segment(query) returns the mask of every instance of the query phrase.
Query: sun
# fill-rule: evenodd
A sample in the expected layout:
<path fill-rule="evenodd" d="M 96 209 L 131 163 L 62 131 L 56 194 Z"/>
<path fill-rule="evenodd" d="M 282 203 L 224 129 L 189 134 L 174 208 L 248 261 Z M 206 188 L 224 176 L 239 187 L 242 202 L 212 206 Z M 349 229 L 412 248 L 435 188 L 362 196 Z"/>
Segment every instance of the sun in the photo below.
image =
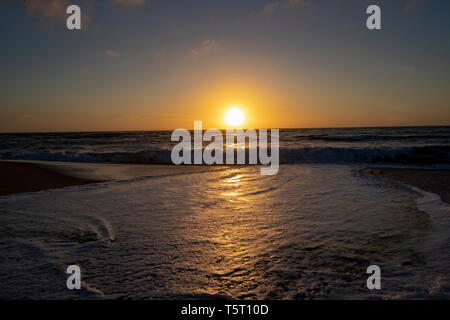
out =
<path fill-rule="evenodd" d="M 240 126 L 244 123 L 245 119 L 245 116 L 241 109 L 234 107 L 229 109 L 228 109 L 225 115 L 224 119 L 227 125 L 234 127 L 236 127 Z"/>

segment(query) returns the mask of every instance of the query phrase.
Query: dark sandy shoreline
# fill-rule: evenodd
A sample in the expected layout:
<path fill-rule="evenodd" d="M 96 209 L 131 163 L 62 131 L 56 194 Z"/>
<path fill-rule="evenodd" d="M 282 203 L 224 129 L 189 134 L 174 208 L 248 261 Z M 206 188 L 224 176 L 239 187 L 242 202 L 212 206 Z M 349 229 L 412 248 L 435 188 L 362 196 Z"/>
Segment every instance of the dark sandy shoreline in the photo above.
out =
<path fill-rule="evenodd" d="M 373 167 L 362 170 L 366 174 L 371 174 L 381 179 L 387 179 L 399 181 L 426 191 L 434 193 L 439 195 L 443 201 L 450 203 L 450 170 L 430 170 L 420 169 L 386 168 Z"/>
<path fill-rule="evenodd" d="M 0 196 L 11 194 L 32 192 L 78 185 L 82 185 L 101 182 L 104 181 L 79 178 L 57 172 L 47 167 L 37 165 L 32 163 L 0 161 Z"/>
<path fill-rule="evenodd" d="M 40 191 L 65 187 L 110 181 L 125 180 L 143 177 L 154 177 L 170 175 L 195 173 L 209 171 L 222 170 L 222 167 L 206 166 L 182 166 L 160 165 L 123 164 L 87 163 L 44 161 L 12 160 L 0 160 L 0 196 L 11 194 Z"/>
<path fill-rule="evenodd" d="M 61 168 L 54 165 L 36 163 L 30 162 L 8 161 L 0 161 L 0 196 L 12 194 L 41 191 L 51 189 L 55 189 L 64 187 L 97 183 L 113 180 L 117 172 L 117 167 L 113 168 L 109 166 L 101 167 L 100 175 L 96 170 L 95 172 L 88 171 L 85 175 L 83 171 L 75 170 L 66 164 L 64 167 L 70 170 L 61 170 Z M 363 174 L 370 174 L 381 179 L 387 179 L 399 181 L 419 188 L 426 191 L 438 194 L 445 202 L 450 203 L 450 170 L 437 170 L 371 167 L 363 170 Z M 166 173 L 194 171 L 203 171 L 198 168 L 163 167 L 164 171 L 156 165 L 149 168 L 145 168 L 145 172 L 134 172 L 131 174 L 137 176 L 144 175 L 158 175 Z M 102 171 L 106 170 L 113 170 L 113 174 L 106 174 Z M 143 170 L 139 167 L 132 167 L 133 171 L 137 168 Z M 129 170 L 126 166 L 123 170 Z M 126 171 L 126 175 L 130 174 Z"/>

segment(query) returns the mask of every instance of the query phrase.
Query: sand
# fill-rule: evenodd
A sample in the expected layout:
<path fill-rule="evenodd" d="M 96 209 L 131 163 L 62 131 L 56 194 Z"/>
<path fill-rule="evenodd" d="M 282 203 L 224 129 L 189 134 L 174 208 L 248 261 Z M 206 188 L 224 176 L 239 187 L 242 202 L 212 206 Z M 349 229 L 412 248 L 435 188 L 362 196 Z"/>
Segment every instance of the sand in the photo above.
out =
<path fill-rule="evenodd" d="M 71 186 L 102 182 L 99 180 L 86 179 L 75 177 L 57 172 L 48 167 L 38 165 L 33 163 L 0 161 L 0 196 L 11 194 L 31 192 L 54 189 Z"/>
<path fill-rule="evenodd" d="M 78 163 L 74 162 L 40 161 L 16 160 L 6 161 L 0 160 L 0 196 L 4 195 L 40 191 L 71 186 L 110 181 L 128 180 L 143 177 L 156 177 L 172 175 L 196 173 L 208 171 L 224 170 L 223 166 L 185 166 L 163 165 L 123 164 Z"/>
<path fill-rule="evenodd" d="M 107 181 L 135 178 L 141 176 L 154 176 L 200 172 L 207 170 L 217 170 L 222 168 L 203 167 L 187 167 L 152 165 L 123 165 L 67 163 L 40 161 L 0 161 L 0 196 L 4 195 L 40 191 L 78 185 L 82 185 Z M 432 170 L 418 169 L 384 168 L 374 167 L 363 170 L 367 174 L 372 174 L 381 179 L 389 179 L 399 181 L 439 195 L 443 201 L 450 203 L 450 170 Z"/>
<path fill-rule="evenodd" d="M 450 203 L 450 170 L 436 170 L 414 169 L 390 168 L 366 168 L 363 173 L 372 174 L 379 178 L 384 179 L 384 178 L 398 181 L 417 187 L 425 191 L 431 192 L 439 195 L 443 201 Z"/>

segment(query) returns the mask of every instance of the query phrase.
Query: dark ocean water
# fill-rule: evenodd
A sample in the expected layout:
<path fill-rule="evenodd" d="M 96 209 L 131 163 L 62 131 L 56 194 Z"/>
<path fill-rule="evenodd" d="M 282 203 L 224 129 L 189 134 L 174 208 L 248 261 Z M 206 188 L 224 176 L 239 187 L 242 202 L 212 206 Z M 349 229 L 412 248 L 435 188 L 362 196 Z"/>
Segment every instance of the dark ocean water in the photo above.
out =
<path fill-rule="evenodd" d="M 419 164 L 450 164 L 450 127 L 408 127 L 386 128 L 345 128 L 323 129 L 280 129 L 280 163 L 372 163 Z M 175 143 L 170 141 L 172 131 L 146 131 L 144 132 L 95 132 L 73 133 L 40 133 L 0 134 L 0 159 L 69 161 L 70 162 L 123 163 L 171 164 L 170 152 Z"/>

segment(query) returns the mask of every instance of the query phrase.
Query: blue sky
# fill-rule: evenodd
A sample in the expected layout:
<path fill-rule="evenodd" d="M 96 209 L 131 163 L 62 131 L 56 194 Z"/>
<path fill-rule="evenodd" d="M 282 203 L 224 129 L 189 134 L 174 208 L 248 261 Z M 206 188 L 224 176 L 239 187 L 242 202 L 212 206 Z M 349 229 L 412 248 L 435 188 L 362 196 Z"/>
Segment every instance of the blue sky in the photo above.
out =
<path fill-rule="evenodd" d="M 316 127 L 422 125 L 450 125 L 450 18 L 450 2 L 445 0 L 396 0 L 392 1 L 324 0 L 292 0 L 274 1 L 252 0 L 191 0 L 187 1 L 157 0 L 106 0 L 100 1 L 34 0 L 5 0 L 0 3 L 0 16 L 2 49 L 0 53 L 0 108 L 1 112 L 0 131 L 72 131 L 169 129 L 192 126 L 194 120 L 202 120 L 209 127 L 222 125 L 222 115 L 227 107 L 236 104 L 243 106 L 252 127 Z M 81 31 L 68 31 L 65 26 L 67 4 L 79 4 L 83 14 Z M 382 8 L 382 31 L 369 31 L 366 27 L 366 7 L 376 3 Z"/>

